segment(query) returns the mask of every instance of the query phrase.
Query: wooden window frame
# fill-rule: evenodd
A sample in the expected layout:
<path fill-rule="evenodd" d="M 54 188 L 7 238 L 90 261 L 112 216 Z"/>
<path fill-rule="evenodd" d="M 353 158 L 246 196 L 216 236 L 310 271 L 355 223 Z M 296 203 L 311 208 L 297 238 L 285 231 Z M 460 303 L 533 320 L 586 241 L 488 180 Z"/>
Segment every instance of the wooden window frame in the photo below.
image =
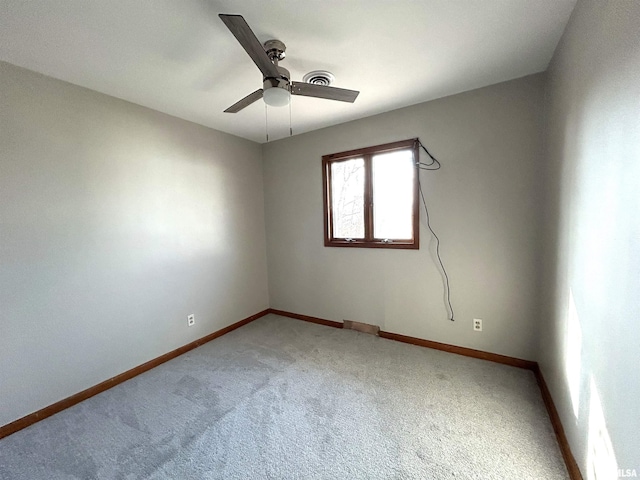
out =
<path fill-rule="evenodd" d="M 382 239 L 373 238 L 374 225 L 373 214 L 373 196 L 372 157 L 377 154 L 386 153 L 399 150 L 411 150 L 415 163 L 419 157 L 419 144 L 417 138 L 326 155 L 322 156 L 323 184 L 324 243 L 327 247 L 377 248 L 398 249 L 419 249 L 419 199 L 418 195 L 419 187 L 419 172 L 415 168 L 413 186 L 413 200 L 412 219 L 413 239 L 393 239 L 389 243 Z M 364 218 L 365 226 L 365 239 L 350 239 L 333 237 L 333 218 L 331 192 L 331 165 L 335 162 L 348 160 L 355 158 L 363 158 L 365 165 Z"/>

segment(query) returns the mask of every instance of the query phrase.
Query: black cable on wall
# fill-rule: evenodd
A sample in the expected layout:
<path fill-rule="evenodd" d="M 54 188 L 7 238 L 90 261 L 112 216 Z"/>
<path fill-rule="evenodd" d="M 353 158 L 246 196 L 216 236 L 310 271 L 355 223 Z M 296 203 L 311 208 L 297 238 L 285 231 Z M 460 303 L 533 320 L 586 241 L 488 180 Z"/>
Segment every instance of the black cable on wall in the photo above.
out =
<path fill-rule="evenodd" d="M 426 215 L 426 221 L 428 228 L 433 236 L 436 240 L 436 255 L 440 266 L 442 270 L 445 282 L 445 287 L 446 299 L 448 306 L 450 315 L 449 319 L 454 322 L 454 311 L 451 302 L 451 292 L 449 278 L 441 258 L 439 249 L 440 247 L 440 240 L 431 226 L 429 212 L 421 184 L 420 177 L 420 170 L 437 170 L 441 168 L 441 164 L 427 149 L 417 138 L 417 141 L 419 145 L 431 159 L 431 163 L 422 163 L 419 158 L 416 160 L 415 165 L 417 169 L 419 190 Z"/>

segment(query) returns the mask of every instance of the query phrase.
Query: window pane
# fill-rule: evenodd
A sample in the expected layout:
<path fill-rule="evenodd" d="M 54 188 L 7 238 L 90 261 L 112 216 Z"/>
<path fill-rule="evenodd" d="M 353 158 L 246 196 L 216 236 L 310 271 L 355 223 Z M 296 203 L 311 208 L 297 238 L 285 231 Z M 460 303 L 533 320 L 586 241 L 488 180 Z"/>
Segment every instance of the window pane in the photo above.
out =
<path fill-rule="evenodd" d="M 412 150 L 401 150 L 372 156 L 373 181 L 374 229 L 374 237 L 380 239 L 413 239 L 412 221 L 413 203 L 413 184 L 415 172 Z"/>
<path fill-rule="evenodd" d="M 331 194 L 333 214 L 333 238 L 364 238 L 365 234 L 364 221 L 364 187 L 365 183 L 364 168 L 364 162 L 361 158 L 331 163 Z"/>

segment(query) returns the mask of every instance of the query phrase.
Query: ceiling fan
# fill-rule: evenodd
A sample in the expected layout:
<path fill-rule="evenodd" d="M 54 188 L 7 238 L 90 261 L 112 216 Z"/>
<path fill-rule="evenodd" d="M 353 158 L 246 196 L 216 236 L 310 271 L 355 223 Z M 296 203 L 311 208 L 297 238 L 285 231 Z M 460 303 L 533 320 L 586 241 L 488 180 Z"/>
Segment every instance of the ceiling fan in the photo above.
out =
<path fill-rule="evenodd" d="M 248 95 L 225 110 L 226 113 L 236 113 L 263 97 L 266 105 L 277 106 L 289 105 L 290 95 L 297 95 L 321 98 L 353 103 L 359 94 L 357 91 L 332 87 L 320 84 L 290 81 L 290 71 L 278 65 L 279 61 L 284 59 L 286 47 L 284 43 L 278 40 L 269 40 L 262 45 L 241 15 L 218 14 L 219 16 L 251 58 L 262 73 L 263 77 L 263 87 Z"/>

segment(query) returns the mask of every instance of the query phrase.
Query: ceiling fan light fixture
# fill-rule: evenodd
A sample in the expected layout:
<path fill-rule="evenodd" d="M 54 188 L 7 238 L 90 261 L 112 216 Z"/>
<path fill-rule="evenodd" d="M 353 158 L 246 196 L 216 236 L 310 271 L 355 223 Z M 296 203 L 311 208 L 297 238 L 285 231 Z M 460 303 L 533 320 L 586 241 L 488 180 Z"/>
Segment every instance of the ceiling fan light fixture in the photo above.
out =
<path fill-rule="evenodd" d="M 270 106 L 277 107 L 285 106 L 289 104 L 291 95 L 288 89 L 280 87 L 272 87 L 264 90 L 263 94 L 263 98 L 265 103 Z"/>

